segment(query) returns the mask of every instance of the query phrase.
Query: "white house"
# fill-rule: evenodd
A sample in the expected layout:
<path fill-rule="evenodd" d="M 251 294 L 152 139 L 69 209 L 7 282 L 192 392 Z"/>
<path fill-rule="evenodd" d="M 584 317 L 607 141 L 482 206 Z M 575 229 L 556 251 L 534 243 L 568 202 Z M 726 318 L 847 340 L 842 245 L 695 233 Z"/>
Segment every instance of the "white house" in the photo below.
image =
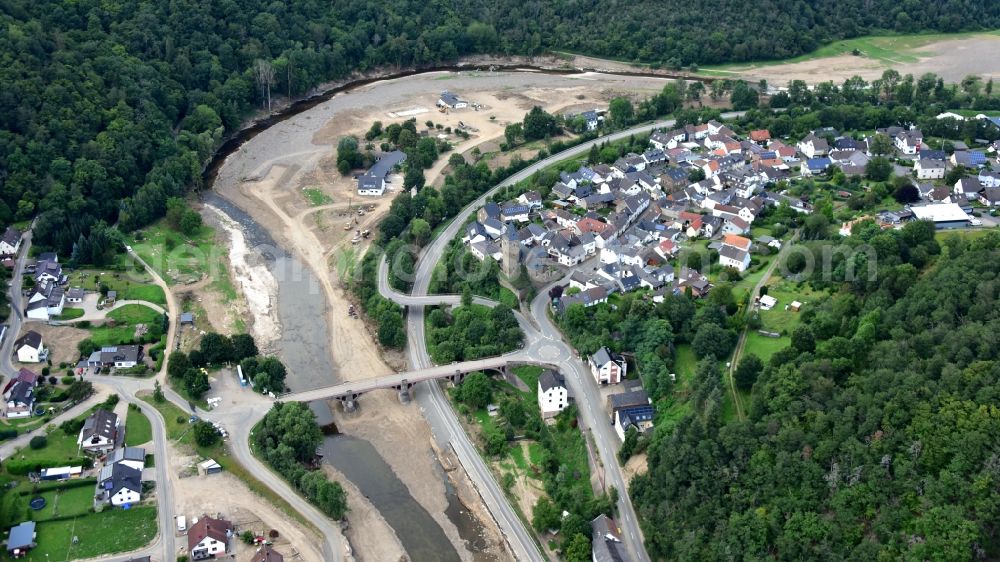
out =
<path fill-rule="evenodd" d="M 34 408 L 35 400 L 34 385 L 28 382 L 21 380 L 17 380 L 10 387 L 5 395 L 6 403 L 5 416 L 8 418 L 21 418 L 30 416 Z"/>
<path fill-rule="evenodd" d="M 188 532 L 188 551 L 192 560 L 200 560 L 213 557 L 217 555 L 226 553 L 229 541 L 233 533 L 233 525 L 228 521 L 209 517 L 205 515 L 192 525 Z"/>
<path fill-rule="evenodd" d="M 113 506 L 132 505 L 138 503 L 141 499 L 141 470 L 119 463 L 105 465 L 100 471 L 97 483 L 97 492 L 95 496 L 98 500 L 109 503 Z"/>
<path fill-rule="evenodd" d="M 8 227 L 0 238 L 0 256 L 13 256 L 17 254 L 19 250 L 21 241 L 22 233 L 18 230 L 12 227 Z"/>
<path fill-rule="evenodd" d="M 85 420 L 78 439 L 78 443 L 85 452 L 105 453 L 113 449 L 117 442 L 119 427 L 119 420 L 116 414 L 103 409 L 98 409 Z"/>
<path fill-rule="evenodd" d="M 537 395 L 542 417 L 546 418 L 554 416 L 567 407 L 568 403 L 568 393 L 563 376 L 555 371 L 550 370 L 546 370 L 541 373 L 538 379 Z"/>
<path fill-rule="evenodd" d="M 453 109 L 460 109 L 468 107 L 468 102 L 457 97 L 458 96 L 448 91 L 443 91 L 437 103 L 438 107 L 447 107 Z"/>
<path fill-rule="evenodd" d="M 627 376 L 627 363 L 624 358 L 617 354 L 612 353 L 607 347 L 602 347 L 588 359 L 591 369 L 593 375 L 599 384 L 618 384 Z"/>
<path fill-rule="evenodd" d="M 113 451 L 108 457 L 106 461 L 106 465 L 121 464 L 137 470 L 142 471 L 145 467 L 145 449 L 140 447 L 122 447 Z"/>
<path fill-rule="evenodd" d="M 385 192 L 387 182 L 387 178 L 392 169 L 406 160 L 406 154 L 398 149 L 380 157 L 367 172 L 358 178 L 357 190 L 359 195 L 370 196 L 380 196 Z"/>
<path fill-rule="evenodd" d="M 42 336 L 37 332 L 30 330 L 15 342 L 14 347 L 19 362 L 26 363 L 36 363 L 44 361 L 47 357 L 47 352 L 43 345 Z"/>
<path fill-rule="evenodd" d="M 976 198 L 983 189 L 982 185 L 978 178 L 969 176 L 962 178 L 955 183 L 953 193 L 957 195 L 963 196 L 967 199 L 971 200 Z"/>
<path fill-rule="evenodd" d="M 909 155 L 913 155 L 918 153 L 922 142 L 922 134 L 919 129 L 913 128 L 897 134 L 894 139 L 894 143 L 896 147 L 902 154 Z"/>
<path fill-rule="evenodd" d="M 814 158 L 827 155 L 829 151 L 829 143 L 823 138 L 818 137 L 814 134 L 810 133 L 797 144 L 797 149 L 808 158 Z"/>
<path fill-rule="evenodd" d="M 914 164 L 914 171 L 918 179 L 942 179 L 945 174 L 945 163 L 943 160 L 921 159 Z"/>
<path fill-rule="evenodd" d="M 50 283 L 43 286 L 36 286 L 28 297 L 28 303 L 25 310 L 26 317 L 34 319 L 47 320 L 52 316 L 56 316 L 61 315 L 65 304 L 65 291 L 54 283 Z"/>
<path fill-rule="evenodd" d="M 719 263 L 724 267 L 732 267 L 742 272 L 749 268 L 751 259 L 749 251 L 752 241 L 744 237 L 730 234 L 724 236 L 722 246 L 719 251 Z"/>

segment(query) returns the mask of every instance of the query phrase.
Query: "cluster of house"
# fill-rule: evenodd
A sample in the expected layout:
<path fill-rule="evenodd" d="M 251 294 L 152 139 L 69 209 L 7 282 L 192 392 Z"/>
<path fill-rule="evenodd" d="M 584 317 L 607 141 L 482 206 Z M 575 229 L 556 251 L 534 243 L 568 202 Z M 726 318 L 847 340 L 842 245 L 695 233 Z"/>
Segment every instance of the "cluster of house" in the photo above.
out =
<path fill-rule="evenodd" d="M 463 240 L 473 255 L 482 260 L 489 257 L 499 262 L 506 275 L 516 275 L 521 265 L 545 263 L 571 268 L 599 254 L 601 267 L 594 274 L 575 272 L 570 286 L 579 291 L 562 297 L 562 306 L 579 302 L 589 306 L 605 301 L 610 293 L 645 288 L 662 293 L 690 291 L 701 297 L 711 288 L 706 277 L 694 270 L 675 272 L 669 262 L 689 239 L 746 235 L 764 207 L 786 201 L 799 212 L 812 212 L 804 202 L 763 191 L 765 185 L 791 175 L 785 158 L 796 158 L 797 150 L 788 146 L 773 147 L 776 153 L 759 144 L 771 142 L 767 131 L 754 131 L 750 140 L 736 140 L 735 133 L 720 123 L 712 121 L 667 132 L 656 132 L 650 138 L 651 148 L 642 154 L 630 154 L 609 165 L 582 166 L 573 173 L 563 172 L 551 190 L 551 199 L 546 205 L 538 191 L 529 191 L 508 202 L 486 204 L 466 229 Z M 743 271 L 750 267 L 750 245 L 719 243 L 721 265 Z M 693 183 L 689 178 L 698 169 L 706 178 Z"/>
<path fill-rule="evenodd" d="M 62 313 L 68 297 L 64 288 L 68 278 L 63 274 L 62 267 L 55 253 L 41 253 L 34 265 L 28 267 L 25 272 L 33 274 L 35 283 L 27 297 L 25 312 L 25 316 L 32 319 L 47 320 Z"/>
<path fill-rule="evenodd" d="M 641 433 L 653 427 L 654 409 L 650 399 L 637 380 L 627 380 L 628 361 L 621 355 L 613 352 L 606 347 L 602 347 L 588 358 L 588 364 L 597 383 L 603 386 L 623 384 L 624 392 L 610 395 L 608 404 L 611 422 L 622 441 L 630 427 L 634 427 Z M 537 396 L 542 418 L 548 418 L 555 416 L 570 404 L 571 398 L 565 379 L 560 373 L 546 369 L 539 375 L 537 383 Z"/>

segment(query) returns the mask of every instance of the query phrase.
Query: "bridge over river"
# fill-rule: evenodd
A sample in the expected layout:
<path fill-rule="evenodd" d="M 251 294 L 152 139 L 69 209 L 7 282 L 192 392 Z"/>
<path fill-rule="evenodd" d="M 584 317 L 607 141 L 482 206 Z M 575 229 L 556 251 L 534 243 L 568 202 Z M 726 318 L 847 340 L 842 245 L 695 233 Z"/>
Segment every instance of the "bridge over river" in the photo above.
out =
<path fill-rule="evenodd" d="M 510 367 L 528 364 L 538 365 L 539 361 L 531 358 L 527 352 L 521 350 L 510 353 L 485 359 L 461 362 L 415 370 L 361 380 L 347 382 L 312 390 L 283 394 L 279 398 L 284 401 L 308 402 L 318 400 L 334 399 L 340 401 L 346 411 L 352 411 L 361 395 L 375 390 L 386 389 L 393 389 L 398 392 L 401 401 L 408 402 L 410 390 L 417 383 L 429 380 L 447 379 L 456 384 L 460 384 L 468 374 L 479 371 L 498 371 L 505 375 Z"/>

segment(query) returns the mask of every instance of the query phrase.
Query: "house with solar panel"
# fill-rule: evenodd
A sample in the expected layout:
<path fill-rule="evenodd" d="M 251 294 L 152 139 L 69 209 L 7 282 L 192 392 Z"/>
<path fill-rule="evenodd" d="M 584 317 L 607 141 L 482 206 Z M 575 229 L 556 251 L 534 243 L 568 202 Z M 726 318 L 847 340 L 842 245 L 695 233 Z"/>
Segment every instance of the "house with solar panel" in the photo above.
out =
<path fill-rule="evenodd" d="M 653 427 L 653 420 L 655 416 L 655 410 L 645 390 L 639 384 L 626 392 L 609 395 L 608 402 L 611 421 L 619 438 L 624 441 L 626 434 L 630 428 L 635 427 L 639 433 L 643 433 Z"/>
<path fill-rule="evenodd" d="M 78 439 L 78 443 L 85 452 L 104 454 L 115 448 L 119 435 L 119 418 L 115 413 L 102 409 L 98 409 L 85 420 Z"/>
<path fill-rule="evenodd" d="M 114 464 L 107 465 L 102 468 L 99 474 L 95 496 L 95 501 L 117 506 L 133 505 L 141 501 L 141 471 L 124 463 L 119 462 Z"/>

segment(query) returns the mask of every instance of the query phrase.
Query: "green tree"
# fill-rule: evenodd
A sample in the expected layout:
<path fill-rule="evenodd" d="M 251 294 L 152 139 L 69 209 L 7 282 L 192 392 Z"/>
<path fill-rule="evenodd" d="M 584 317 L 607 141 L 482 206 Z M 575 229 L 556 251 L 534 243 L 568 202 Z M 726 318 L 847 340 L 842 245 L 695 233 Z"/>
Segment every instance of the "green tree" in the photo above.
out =
<path fill-rule="evenodd" d="M 876 156 L 871 159 L 866 165 L 865 170 L 866 177 L 873 181 L 883 182 L 889 180 L 893 172 L 892 164 L 886 157 Z"/>
<path fill-rule="evenodd" d="M 869 150 L 873 155 L 882 156 L 893 153 L 894 149 L 893 141 L 886 135 L 882 133 L 878 133 L 869 139 Z"/>
<path fill-rule="evenodd" d="M 563 558 L 567 562 L 587 562 L 592 560 L 591 549 L 591 542 L 585 535 L 577 533 L 564 542 Z"/>
<path fill-rule="evenodd" d="M 210 423 L 199 419 L 192 427 L 192 431 L 194 438 L 196 444 L 201 447 L 209 447 L 218 442 L 221 436 L 214 426 Z"/>
<path fill-rule="evenodd" d="M 421 218 L 414 218 L 410 224 L 410 233 L 413 243 L 419 246 L 423 246 L 430 241 L 432 230 L 430 224 L 425 220 Z"/>
<path fill-rule="evenodd" d="M 554 135 L 557 131 L 557 126 L 555 117 L 547 113 L 540 106 L 534 106 L 525 117 L 523 121 L 523 135 L 526 140 L 536 140 L 545 138 Z"/>
<path fill-rule="evenodd" d="M 618 97 L 611 100 L 609 107 L 609 114 L 611 122 L 617 127 L 623 127 L 632 123 L 635 115 L 634 109 L 631 101 L 627 98 L 622 97 Z"/>
<path fill-rule="evenodd" d="M 532 511 L 532 525 L 538 533 L 543 533 L 551 529 L 559 529 L 561 520 L 561 511 L 551 501 L 548 497 L 543 496 L 538 499 Z"/>
<path fill-rule="evenodd" d="M 522 123 L 513 123 L 506 126 L 504 133 L 507 145 L 512 148 L 516 146 L 519 139 L 524 135 L 524 127 Z"/>
<path fill-rule="evenodd" d="M 467 376 L 458 388 L 458 399 L 476 410 L 485 408 L 491 402 L 493 395 L 492 385 L 490 379 L 483 372 L 476 372 Z"/>
<path fill-rule="evenodd" d="M 759 357 L 751 352 L 743 356 L 734 374 L 735 385 L 741 390 L 748 391 L 752 388 L 763 368 L 763 363 Z"/>

